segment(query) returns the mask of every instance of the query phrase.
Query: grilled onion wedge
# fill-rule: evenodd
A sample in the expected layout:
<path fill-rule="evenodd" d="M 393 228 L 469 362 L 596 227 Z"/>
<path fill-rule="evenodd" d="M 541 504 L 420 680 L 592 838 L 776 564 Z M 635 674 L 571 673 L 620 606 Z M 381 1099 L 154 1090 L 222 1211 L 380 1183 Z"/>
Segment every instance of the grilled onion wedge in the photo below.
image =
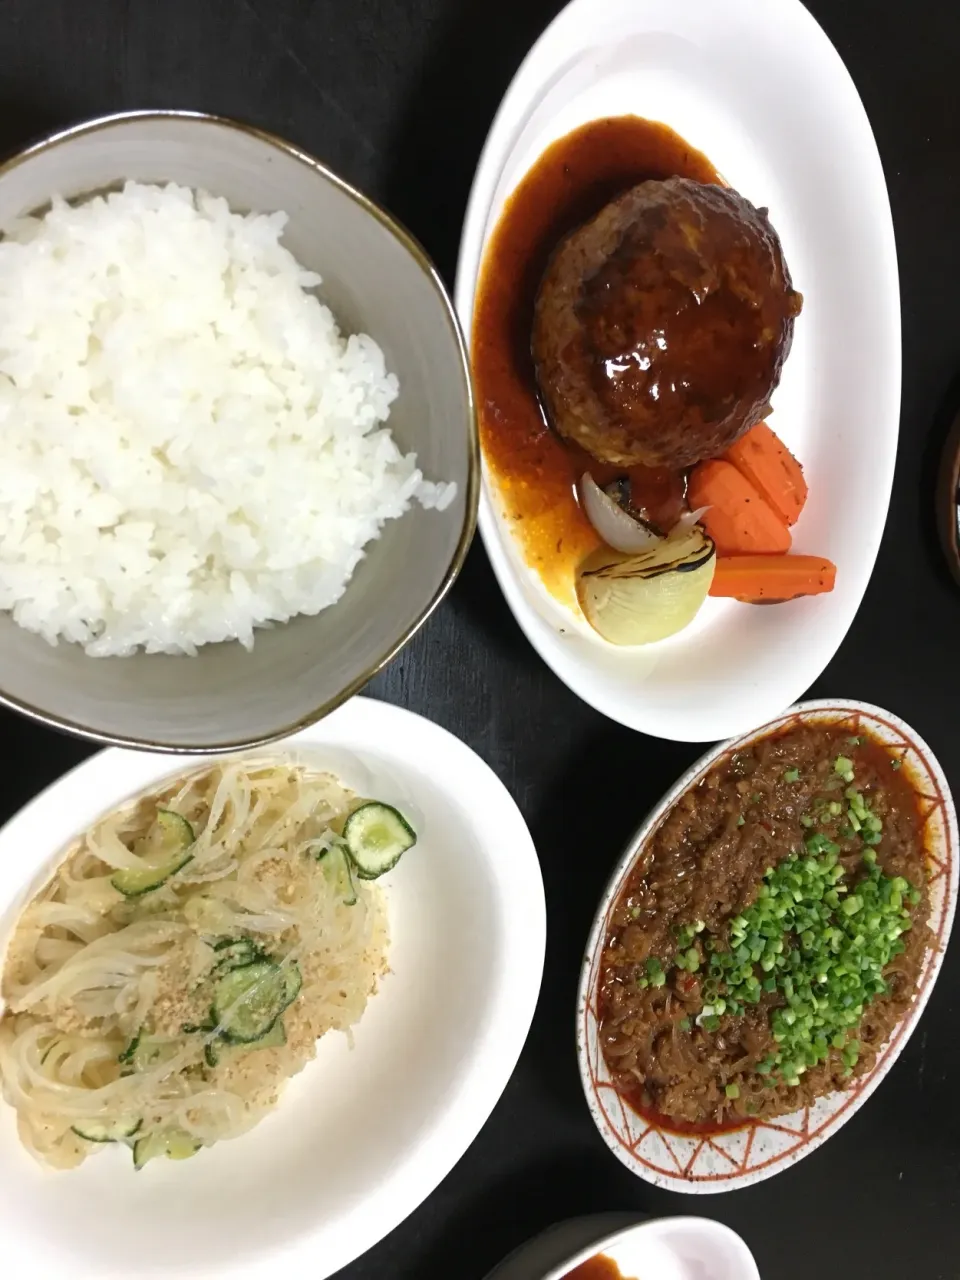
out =
<path fill-rule="evenodd" d="M 591 626 L 610 643 L 623 646 L 645 645 L 674 635 L 692 622 L 708 594 L 717 561 L 714 543 L 698 525 L 681 529 L 644 551 L 630 555 L 605 547 L 591 554 L 581 565 L 577 577 L 577 593 L 581 608 Z"/>

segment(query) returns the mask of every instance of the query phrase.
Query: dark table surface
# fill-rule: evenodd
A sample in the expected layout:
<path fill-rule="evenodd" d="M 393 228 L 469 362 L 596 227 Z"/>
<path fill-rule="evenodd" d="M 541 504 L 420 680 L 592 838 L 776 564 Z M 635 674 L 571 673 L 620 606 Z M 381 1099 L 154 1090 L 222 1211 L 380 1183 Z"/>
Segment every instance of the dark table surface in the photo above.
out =
<path fill-rule="evenodd" d="M 608 1210 L 709 1214 L 736 1228 L 752 1247 L 765 1280 L 956 1279 L 960 1274 L 960 1107 L 957 1103 L 960 950 L 953 948 L 919 1029 L 877 1095 L 828 1144 L 794 1168 L 746 1191 L 695 1198 L 663 1193 L 632 1177 L 610 1154 L 593 1126 L 581 1094 L 573 1043 L 573 1005 L 580 954 L 597 899 L 622 843 L 647 808 L 700 751 L 635 735 L 580 703 L 537 658 L 508 613 L 478 540 L 452 596 L 371 691 L 433 718 L 465 740 L 493 767 L 517 799 L 535 835 L 546 885 L 549 933 L 543 989 L 528 1043 L 504 1095 L 477 1140 L 432 1196 L 387 1239 L 340 1273 L 351 1280 L 402 1280 L 439 1275 L 475 1280 L 524 1239 L 565 1216 Z M 41 132 L 92 115 L 131 108 L 180 107 L 234 115 L 278 132 L 312 152 L 392 209 L 421 238 L 451 285 L 462 215 L 479 150 L 499 100 L 528 46 L 560 7 L 558 0 L 2 0 L 0 7 L 0 152 Z M 955 284 L 960 278 L 960 7 L 937 0 L 812 0 L 811 6 L 851 70 L 873 124 L 890 188 L 900 259 L 903 307 L 904 379 L 900 454 L 887 529 L 871 585 L 850 633 L 810 695 L 843 695 L 881 704 L 904 717 L 931 744 L 955 785 L 960 781 L 957 653 L 960 595 L 945 573 L 937 550 L 931 502 L 938 451 L 960 392 L 960 337 Z M 0 819 L 93 750 L 0 711 L 3 770 Z M 605 842 L 597 843 L 591 817 L 567 799 L 593 787 L 605 794 Z"/>

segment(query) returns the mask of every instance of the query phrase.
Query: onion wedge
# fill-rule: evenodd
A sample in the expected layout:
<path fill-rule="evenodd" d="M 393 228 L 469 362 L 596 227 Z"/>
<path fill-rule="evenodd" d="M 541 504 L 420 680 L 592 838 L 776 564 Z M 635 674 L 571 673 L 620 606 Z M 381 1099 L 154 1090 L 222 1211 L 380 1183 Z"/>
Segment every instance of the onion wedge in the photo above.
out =
<path fill-rule="evenodd" d="M 604 638 L 616 645 L 642 645 L 666 638 L 685 628 L 695 617 L 708 593 L 716 566 L 716 554 L 713 542 L 698 525 L 665 539 L 658 539 L 655 546 L 637 554 L 629 554 L 606 548 L 594 552 L 580 567 L 577 582 L 578 599 L 588 622 Z"/>
<path fill-rule="evenodd" d="M 627 513 L 597 484 L 589 473 L 584 473 L 579 484 L 580 497 L 585 513 L 596 531 L 608 546 L 627 554 L 635 554 L 652 548 L 662 541 L 660 535 Z"/>

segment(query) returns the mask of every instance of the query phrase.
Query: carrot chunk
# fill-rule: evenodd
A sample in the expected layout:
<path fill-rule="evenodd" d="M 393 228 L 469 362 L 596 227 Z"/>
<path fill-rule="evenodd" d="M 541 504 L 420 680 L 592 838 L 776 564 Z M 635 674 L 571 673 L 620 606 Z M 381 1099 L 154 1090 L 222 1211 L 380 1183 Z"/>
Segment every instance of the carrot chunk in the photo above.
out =
<path fill-rule="evenodd" d="M 750 482 L 729 462 L 715 460 L 701 463 L 692 470 L 688 483 L 687 501 L 691 509 L 709 507 L 701 520 L 703 527 L 716 544 L 718 555 L 756 554 L 784 554 L 790 549 L 792 539 L 786 524 L 764 500 Z"/>
<path fill-rule="evenodd" d="M 801 466 L 789 450 L 766 423 L 760 422 L 752 428 L 725 452 L 722 458 L 734 466 L 787 525 L 795 524 L 806 501 L 808 489 Z"/>
<path fill-rule="evenodd" d="M 807 555 L 736 555 L 718 558 L 715 572 L 709 594 L 716 597 L 731 597 L 747 603 L 770 603 L 829 592 L 834 589 L 837 568 L 829 559 Z"/>

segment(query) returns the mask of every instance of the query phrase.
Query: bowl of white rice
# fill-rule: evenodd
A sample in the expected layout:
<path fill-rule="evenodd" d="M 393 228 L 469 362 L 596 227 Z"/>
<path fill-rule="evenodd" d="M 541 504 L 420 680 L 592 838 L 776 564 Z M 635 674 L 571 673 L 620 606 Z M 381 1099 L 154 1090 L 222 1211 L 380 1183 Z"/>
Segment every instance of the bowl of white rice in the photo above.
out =
<path fill-rule="evenodd" d="M 447 293 L 423 249 L 391 217 L 312 158 L 274 136 L 228 120 L 185 112 L 143 112 L 94 120 L 41 141 L 0 166 L 0 702 L 55 726 L 102 741 L 169 751 L 219 751 L 269 742 L 317 719 L 355 692 L 401 648 L 442 598 L 461 566 L 474 531 L 479 475 L 475 414 L 463 341 Z"/>

